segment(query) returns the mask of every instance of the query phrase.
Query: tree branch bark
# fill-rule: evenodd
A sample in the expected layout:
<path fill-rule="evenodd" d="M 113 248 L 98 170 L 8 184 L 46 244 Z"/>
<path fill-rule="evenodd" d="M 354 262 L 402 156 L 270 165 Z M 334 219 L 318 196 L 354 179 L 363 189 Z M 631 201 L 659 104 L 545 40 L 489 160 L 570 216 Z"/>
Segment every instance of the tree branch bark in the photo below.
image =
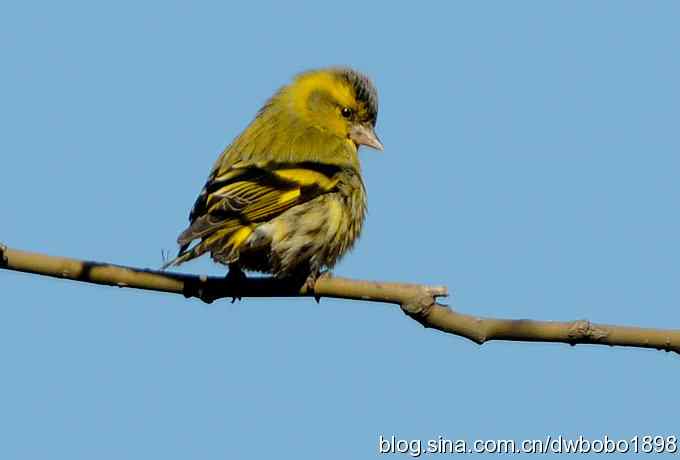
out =
<path fill-rule="evenodd" d="M 303 282 L 294 282 L 266 277 L 252 277 L 234 282 L 222 277 L 211 277 L 144 269 L 46 255 L 12 249 L 0 243 L 0 268 L 41 275 L 97 284 L 181 294 L 188 298 L 195 297 L 207 303 L 223 298 L 272 297 L 325 297 L 398 304 L 406 314 L 424 326 L 460 336 L 480 344 L 493 340 L 537 342 L 558 342 L 570 344 L 591 344 L 651 348 L 680 353 L 680 330 L 645 328 L 597 324 L 584 320 L 565 322 L 487 318 L 459 313 L 437 302 L 437 298 L 449 295 L 446 287 L 399 283 L 374 282 L 327 276 L 319 277 L 313 291 L 308 289 Z"/>

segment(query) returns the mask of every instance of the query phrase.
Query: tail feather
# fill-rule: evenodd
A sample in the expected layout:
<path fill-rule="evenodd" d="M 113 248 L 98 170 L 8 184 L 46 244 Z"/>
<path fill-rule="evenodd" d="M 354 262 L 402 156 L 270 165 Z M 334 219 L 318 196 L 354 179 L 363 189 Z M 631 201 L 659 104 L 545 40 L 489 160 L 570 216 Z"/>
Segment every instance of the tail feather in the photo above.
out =
<path fill-rule="evenodd" d="M 179 251 L 177 257 L 163 264 L 161 268 L 163 270 L 175 266 L 177 266 L 185 262 L 200 256 L 208 249 L 206 245 L 207 240 L 205 240 L 189 249 L 187 245 L 182 246 Z"/>
<path fill-rule="evenodd" d="M 196 239 L 203 238 L 213 232 L 221 228 L 224 229 L 238 226 L 237 222 L 232 220 L 220 220 L 210 215 L 205 215 L 198 218 L 191 223 L 191 225 L 180 234 L 177 240 L 178 244 L 184 248 L 188 247 L 191 242 Z"/>
<path fill-rule="evenodd" d="M 250 227 L 231 225 L 225 228 L 222 228 L 206 237 L 199 243 L 189 249 L 190 240 L 182 245 L 177 257 L 163 265 L 162 269 L 180 265 L 185 262 L 198 257 L 208 251 L 213 251 L 213 258 L 230 263 L 238 260 L 239 249 L 253 231 Z"/>
<path fill-rule="evenodd" d="M 234 231 L 223 234 L 221 238 L 213 244 L 211 249 L 213 259 L 226 264 L 230 264 L 235 262 L 238 260 L 240 253 L 240 249 L 249 236 L 253 233 L 253 229 L 250 227 L 243 226 Z"/>

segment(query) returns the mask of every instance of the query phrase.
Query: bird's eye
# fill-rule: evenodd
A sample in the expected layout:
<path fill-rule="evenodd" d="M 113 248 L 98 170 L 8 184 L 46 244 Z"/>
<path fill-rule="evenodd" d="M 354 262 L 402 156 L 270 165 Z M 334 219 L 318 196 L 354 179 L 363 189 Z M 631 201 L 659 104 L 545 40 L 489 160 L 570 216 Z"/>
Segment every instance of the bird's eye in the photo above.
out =
<path fill-rule="evenodd" d="M 341 113 L 344 118 L 350 118 L 352 114 L 352 109 L 348 108 L 349 107 L 345 107 L 341 109 Z"/>

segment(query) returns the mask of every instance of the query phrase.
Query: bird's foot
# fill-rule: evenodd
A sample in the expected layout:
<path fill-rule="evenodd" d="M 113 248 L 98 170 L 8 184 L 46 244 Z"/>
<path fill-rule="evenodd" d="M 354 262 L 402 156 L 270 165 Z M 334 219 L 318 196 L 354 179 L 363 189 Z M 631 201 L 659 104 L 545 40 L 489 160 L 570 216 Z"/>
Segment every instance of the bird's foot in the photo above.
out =
<path fill-rule="evenodd" d="M 235 264 L 229 264 L 229 270 L 224 280 L 229 284 L 234 286 L 235 290 L 239 291 L 238 290 L 239 286 L 243 284 L 247 280 L 247 276 L 240 267 L 239 265 Z M 239 295 L 235 295 L 232 299 L 231 303 L 233 303 L 237 300 L 242 300 L 242 297 Z"/>
<path fill-rule="evenodd" d="M 307 290 L 312 292 L 317 303 L 321 302 L 320 301 L 320 296 L 316 292 L 316 282 L 321 278 L 330 278 L 333 274 L 328 270 L 319 271 L 321 270 L 315 270 L 310 273 L 305 282 L 305 286 Z"/>

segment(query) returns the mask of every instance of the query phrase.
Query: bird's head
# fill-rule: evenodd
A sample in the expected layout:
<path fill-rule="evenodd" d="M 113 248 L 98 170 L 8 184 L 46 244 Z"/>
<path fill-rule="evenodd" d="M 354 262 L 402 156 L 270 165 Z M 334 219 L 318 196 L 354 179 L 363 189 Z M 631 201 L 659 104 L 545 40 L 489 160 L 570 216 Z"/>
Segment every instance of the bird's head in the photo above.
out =
<path fill-rule="evenodd" d="M 378 109 L 378 98 L 376 89 L 366 76 L 350 68 L 329 68 L 305 72 L 296 76 L 291 84 L 281 90 L 279 102 L 286 103 L 296 116 L 318 129 L 333 135 L 351 140 L 356 146 L 363 145 L 383 151 L 383 146 L 374 131 Z"/>

